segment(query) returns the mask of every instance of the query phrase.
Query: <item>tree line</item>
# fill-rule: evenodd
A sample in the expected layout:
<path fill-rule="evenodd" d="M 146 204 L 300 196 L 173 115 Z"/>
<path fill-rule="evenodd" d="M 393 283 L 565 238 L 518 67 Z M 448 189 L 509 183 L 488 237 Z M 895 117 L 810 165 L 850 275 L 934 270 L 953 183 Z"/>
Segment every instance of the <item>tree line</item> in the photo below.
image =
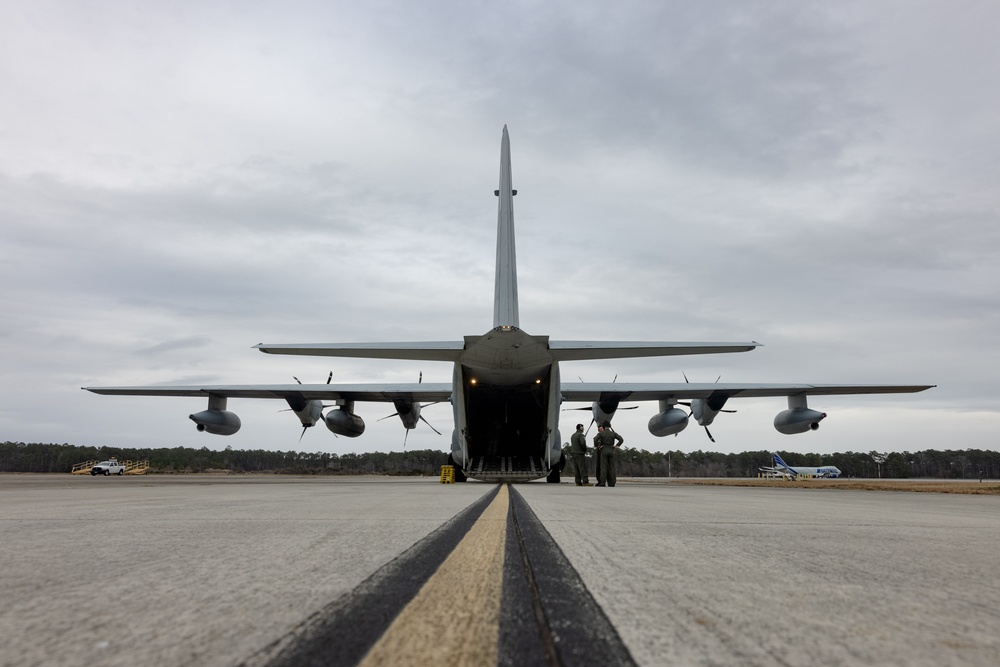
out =
<path fill-rule="evenodd" d="M 265 472 L 299 474 L 340 474 L 437 475 L 447 460 L 447 454 L 434 450 L 415 450 L 399 452 L 336 455 L 328 453 L 260 450 L 215 450 L 180 447 L 170 448 L 144 448 L 88 447 L 65 444 L 50 444 L 5 442 L 0 445 L 0 472 L 70 472 L 74 464 L 92 460 L 148 460 L 152 473 L 172 473 L 203 472 L 212 470 L 236 472 Z"/>
<path fill-rule="evenodd" d="M 12 442 L 0 443 L 0 472 L 70 472 L 74 464 L 94 459 L 149 460 L 151 472 L 168 473 L 219 471 L 357 475 L 372 474 L 399 475 L 438 475 L 448 457 L 445 452 L 430 450 L 337 454 L 326 453 L 260 450 L 215 450 L 180 447 L 151 449 L 147 448 L 87 447 L 73 445 Z M 1000 451 L 970 450 L 926 450 L 912 453 L 846 452 L 823 455 L 778 451 L 779 455 L 791 466 L 838 466 L 844 477 L 865 478 L 928 478 L 955 479 L 1000 478 Z M 618 454 L 618 474 L 622 476 L 689 477 L 757 477 L 760 466 L 771 466 L 771 455 L 767 450 L 726 454 L 699 450 L 687 453 L 679 451 L 651 452 L 643 449 L 623 448 Z"/>
<path fill-rule="evenodd" d="M 777 452 L 788 465 L 809 467 L 836 466 L 841 470 L 842 477 L 861 478 L 924 478 L 957 479 L 1000 478 L 1000 451 L 971 450 L 927 450 L 916 452 L 841 452 L 830 454 L 805 454 L 782 451 Z M 760 451 L 726 454 L 714 452 L 695 451 L 688 453 L 673 451 L 664 453 L 624 448 L 618 455 L 618 475 L 623 476 L 756 477 L 761 466 L 772 467 L 771 452 Z"/>

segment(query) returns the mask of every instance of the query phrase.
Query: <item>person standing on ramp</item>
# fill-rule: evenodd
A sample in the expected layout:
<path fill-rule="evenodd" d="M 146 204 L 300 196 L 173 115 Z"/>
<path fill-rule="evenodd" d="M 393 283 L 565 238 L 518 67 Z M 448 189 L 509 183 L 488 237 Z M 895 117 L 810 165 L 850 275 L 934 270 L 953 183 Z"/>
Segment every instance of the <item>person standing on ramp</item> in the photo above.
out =
<path fill-rule="evenodd" d="M 595 439 L 598 443 L 600 460 L 600 469 L 597 486 L 601 487 L 605 486 L 614 487 L 616 483 L 616 461 L 617 451 L 624 442 L 624 437 L 612 430 L 610 422 L 605 422 L 602 429 Z"/>
<path fill-rule="evenodd" d="M 598 424 L 597 431 L 593 439 L 595 467 L 595 476 L 599 481 L 601 478 L 601 447 L 600 434 L 603 430 L 603 425 Z"/>
<path fill-rule="evenodd" d="M 570 451 L 575 469 L 575 481 L 577 486 L 590 486 L 587 469 L 586 456 L 587 447 L 583 424 L 576 424 L 576 432 L 572 435 Z"/>

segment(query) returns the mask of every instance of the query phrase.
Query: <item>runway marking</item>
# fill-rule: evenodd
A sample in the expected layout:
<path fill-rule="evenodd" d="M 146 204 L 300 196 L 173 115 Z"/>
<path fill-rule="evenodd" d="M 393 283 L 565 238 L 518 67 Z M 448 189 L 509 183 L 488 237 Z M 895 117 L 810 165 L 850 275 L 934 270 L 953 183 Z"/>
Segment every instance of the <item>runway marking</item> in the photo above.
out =
<path fill-rule="evenodd" d="M 496 487 L 433 533 L 371 576 L 350 594 L 312 615 L 296 630 L 244 663 L 282 667 L 305 665 L 489 665 L 508 667 L 555 667 L 563 665 L 635 665 L 629 651 L 564 554 L 515 487 L 507 484 Z"/>
<path fill-rule="evenodd" d="M 583 666 L 636 665 L 616 630 L 588 590 L 576 570 L 515 487 L 511 487 L 511 507 L 504 572 L 504 596 L 501 612 L 498 665 L 505 667 L 576 665 Z M 608 571 L 609 578 L 619 576 L 616 571 Z"/>
<path fill-rule="evenodd" d="M 407 664 L 418 665 L 496 665 L 497 658 L 501 594 L 503 587 L 503 568 L 508 515 L 508 487 L 504 485 L 494 500 L 436 572 L 426 583 L 414 599 L 404 609 L 360 664 L 364 667 Z"/>
<path fill-rule="evenodd" d="M 343 665 L 355 665 L 361 660 L 395 618 L 463 538 L 500 491 L 500 487 L 495 487 L 450 520 L 377 571 L 346 596 L 339 598 L 312 614 L 291 632 L 246 660 L 244 665 L 269 665 L 275 667 L 293 667 Z"/>

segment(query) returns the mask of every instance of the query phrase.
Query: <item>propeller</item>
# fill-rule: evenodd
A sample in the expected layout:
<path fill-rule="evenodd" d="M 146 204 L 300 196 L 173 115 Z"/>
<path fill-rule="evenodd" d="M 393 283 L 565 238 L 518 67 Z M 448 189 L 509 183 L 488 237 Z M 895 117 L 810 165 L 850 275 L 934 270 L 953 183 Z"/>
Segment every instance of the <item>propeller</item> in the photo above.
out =
<path fill-rule="evenodd" d="M 299 442 L 301 442 L 307 429 L 312 427 L 315 424 L 305 424 L 299 438 Z M 326 409 L 334 406 L 326 405 L 321 405 L 320 419 L 323 418 L 322 410 Z M 331 370 L 325 383 L 330 385 L 332 378 L 332 372 Z M 294 375 L 293 378 L 298 384 L 303 385 L 302 381 Z M 279 412 L 286 411 L 293 411 L 292 407 L 287 409 L 279 410 Z M 337 437 L 335 432 L 333 436 Z"/>
<path fill-rule="evenodd" d="M 687 406 L 690 410 L 688 417 L 693 416 L 693 410 L 691 402 L 678 401 L 678 404 Z M 711 442 L 715 443 L 716 442 L 707 425 L 702 425 L 706 433 Z M 738 411 L 735 410 L 727 409 L 720 409 L 716 412 L 734 413 Z M 690 383 L 690 381 L 684 372 L 681 371 L 686 383 Z M 719 375 L 714 383 L 718 383 L 721 379 L 721 375 Z"/>
<path fill-rule="evenodd" d="M 331 370 L 326 381 L 326 384 L 330 384 L 330 383 L 332 379 L 332 372 Z M 294 378 L 299 385 L 304 384 L 295 376 L 293 376 L 293 380 Z"/>
<path fill-rule="evenodd" d="M 593 414 L 593 406 L 589 407 L 571 408 L 564 408 L 563 411 L 589 411 Z M 585 436 L 589 435 L 589 430 L 595 425 L 596 420 L 593 416 L 585 432 Z M 619 407 L 614 411 L 621 410 L 627 410 L 636 409 L 640 406 L 628 406 L 626 407 Z M 618 374 L 615 374 L 611 384 L 616 383 Z M 581 383 L 585 383 L 581 376 L 577 376 Z"/>
<path fill-rule="evenodd" d="M 418 419 L 424 423 L 433 431 L 440 436 L 443 434 L 439 431 L 424 418 L 422 414 L 418 414 Z M 434 402 L 421 405 L 420 404 L 416 404 L 418 408 L 422 410 L 424 408 L 435 405 L 442 401 L 434 401 Z M 379 419 L 376 421 L 382 421 L 389 418 L 399 416 L 399 409 L 395 412 Z M 413 429 L 405 428 L 403 447 L 405 449 L 409 431 Z M 422 371 L 420 371 L 418 378 L 418 384 L 422 384 Z"/>

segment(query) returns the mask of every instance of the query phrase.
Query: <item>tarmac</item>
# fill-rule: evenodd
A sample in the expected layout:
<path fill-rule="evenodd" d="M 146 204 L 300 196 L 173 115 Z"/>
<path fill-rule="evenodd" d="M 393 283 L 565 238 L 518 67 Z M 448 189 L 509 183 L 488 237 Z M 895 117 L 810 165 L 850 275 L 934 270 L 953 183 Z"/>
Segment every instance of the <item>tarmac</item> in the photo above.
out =
<path fill-rule="evenodd" d="M 614 489 L 533 483 L 503 486 L 475 482 L 441 485 L 436 478 L 239 476 L 207 475 L 124 477 L 0 474 L 0 665 L 136 665 L 447 664 L 829 665 L 1000 665 L 1000 580 L 995 576 L 1000 548 L 1000 497 L 823 489 L 731 487 L 621 481 Z"/>

